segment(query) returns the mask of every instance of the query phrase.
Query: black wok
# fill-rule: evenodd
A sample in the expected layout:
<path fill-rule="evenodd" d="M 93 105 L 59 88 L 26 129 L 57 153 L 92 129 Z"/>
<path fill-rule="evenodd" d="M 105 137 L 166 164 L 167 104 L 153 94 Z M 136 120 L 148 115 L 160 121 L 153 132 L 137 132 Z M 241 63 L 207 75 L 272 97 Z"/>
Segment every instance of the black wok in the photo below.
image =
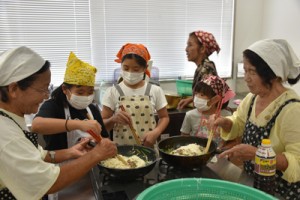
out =
<path fill-rule="evenodd" d="M 147 165 L 143 167 L 138 168 L 124 169 L 120 169 L 104 167 L 100 162 L 98 165 L 99 169 L 101 170 L 108 175 L 114 178 L 126 180 L 132 180 L 143 176 L 147 174 L 153 169 L 155 165 L 157 160 L 157 156 L 155 150 L 148 147 L 137 145 L 119 145 L 118 147 L 117 145 L 118 153 L 124 156 L 129 156 L 136 155 L 147 162 Z"/>
<path fill-rule="evenodd" d="M 217 145 L 213 140 L 211 143 L 208 153 L 202 155 L 196 156 L 181 156 L 169 154 L 170 150 L 174 150 L 182 146 L 184 146 L 190 144 L 195 143 L 206 148 L 207 138 L 203 138 L 192 136 L 173 136 L 175 137 L 170 137 L 163 140 L 159 142 L 158 146 L 159 150 L 159 153 L 162 159 L 169 164 L 175 167 L 190 168 L 190 169 L 195 168 L 199 168 L 204 165 L 206 165 L 209 160 L 217 153 Z"/>

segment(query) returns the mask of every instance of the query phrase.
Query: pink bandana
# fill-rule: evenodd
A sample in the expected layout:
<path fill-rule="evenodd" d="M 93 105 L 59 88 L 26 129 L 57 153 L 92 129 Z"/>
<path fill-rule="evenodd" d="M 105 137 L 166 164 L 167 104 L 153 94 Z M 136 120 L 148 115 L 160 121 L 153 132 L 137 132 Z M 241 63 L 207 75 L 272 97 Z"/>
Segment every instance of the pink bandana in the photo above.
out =
<path fill-rule="evenodd" d="M 205 75 L 201 81 L 199 82 L 202 82 L 211 87 L 216 94 L 222 97 L 222 104 L 228 101 L 234 97 L 235 95 L 235 94 L 229 87 L 223 79 L 217 76 L 211 75 Z"/>
<path fill-rule="evenodd" d="M 209 56 L 215 51 L 219 54 L 220 48 L 216 41 L 214 37 L 211 33 L 199 30 L 194 32 L 200 42 L 205 46 L 207 53 L 208 57 Z"/>

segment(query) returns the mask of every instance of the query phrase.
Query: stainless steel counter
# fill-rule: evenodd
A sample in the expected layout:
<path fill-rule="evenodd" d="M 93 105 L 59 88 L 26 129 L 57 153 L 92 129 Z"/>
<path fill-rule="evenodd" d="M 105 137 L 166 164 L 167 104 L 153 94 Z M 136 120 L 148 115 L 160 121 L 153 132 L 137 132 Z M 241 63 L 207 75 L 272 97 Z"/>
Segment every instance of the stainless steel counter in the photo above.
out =
<path fill-rule="evenodd" d="M 93 188 L 91 182 L 90 173 L 85 176 L 77 182 L 62 190 L 58 193 L 58 199 L 61 200 L 95 200 L 95 196 L 93 190 Z"/>

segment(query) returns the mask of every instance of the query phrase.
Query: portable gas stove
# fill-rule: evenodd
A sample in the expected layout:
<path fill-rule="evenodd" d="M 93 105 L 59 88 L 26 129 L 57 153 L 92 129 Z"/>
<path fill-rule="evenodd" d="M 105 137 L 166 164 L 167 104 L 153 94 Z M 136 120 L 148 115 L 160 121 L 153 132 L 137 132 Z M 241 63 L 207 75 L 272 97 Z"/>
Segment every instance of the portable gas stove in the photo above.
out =
<path fill-rule="evenodd" d="M 90 174 L 94 192 L 95 196 L 97 200 L 130 200 L 134 199 L 143 191 L 147 188 L 157 183 L 169 180 L 181 178 L 188 178 L 192 177 L 201 178 L 208 178 L 221 179 L 218 175 L 207 166 L 203 166 L 198 169 L 187 169 L 177 168 L 169 165 L 160 159 L 156 164 L 152 171 L 151 171 L 146 175 L 142 177 L 138 177 L 137 179 L 133 180 L 118 179 L 105 174 L 96 167 L 93 168 Z"/>

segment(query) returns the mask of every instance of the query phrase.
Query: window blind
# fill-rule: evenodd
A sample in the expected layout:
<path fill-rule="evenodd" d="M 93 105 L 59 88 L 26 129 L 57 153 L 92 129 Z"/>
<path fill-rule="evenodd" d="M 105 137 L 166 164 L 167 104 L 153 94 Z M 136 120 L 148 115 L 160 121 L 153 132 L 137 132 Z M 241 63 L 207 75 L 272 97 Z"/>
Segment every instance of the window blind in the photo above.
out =
<path fill-rule="evenodd" d="M 193 31 L 201 29 L 213 33 L 221 48 L 219 55 L 215 53 L 210 57 L 216 64 L 219 75 L 223 77 L 230 77 L 232 73 L 232 45 L 234 0 L 184 0 L 132 0 L 128 1 L 106 0 L 99 1 L 91 1 L 92 7 L 91 11 L 92 15 L 98 15 L 95 13 L 101 13 L 101 17 L 92 18 L 92 33 L 93 43 L 95 51 L 94 62 L 101 64 L 100 79 L 107 80 L 113 78 L 113 70 L 121 65 L 114 62 L 115 56 L 122 45 L 128 42 L 145 44 L 150 52 L 153 62 L 153 66 L 158 67 L 159 71 L 160 79 L 172 79 L 182 75 L 192 77 L 196 68 L 195 64 L 187 61 L 185 49 L 189 33 Z"/>
<path fill-rule="evenodd" d="M 35 50 L 51 62 L 52 81 L 56 86 L 62 82 L 69 51 L 74 51 L 79 58 L 97 67 L 98 71 L 96 79 L 98 83 L 102 81 L 113 81 L 115 68 L 120 68 L 120 64 L 114 62 L 115 56 L 123 44 L 128 42 L 145 44 L 150 52 L 154 64 L 159 70 L 160 79 L 175 79 L 179 76 L 192 76 L 196 65 L 187 61 L 185 49 L 189 33 L 199 29 L 212 32 L 220 46 L 221 50 L 219 54 L 214 54 L 210 57 L 216 64 L 219 75 L 223 77 L 229 77 L 232 73 L 232 42 L 233 22 L 234 0 L 128 0 L 124 1 L 118 0 L 47 0 L 39 1 L 29 0 L 25 1 L 19 0 L 1 0 L 0 5 L 0 51 L 20 45 L 27 45 Z"/>
<path fill-rule="evenodd" d="M 67 61 L 70 51 L 73 51 L 80 59 L 87 61 L 91 61 L 91 55 L 90 14 L 90 9 L 89 2 L 85 0 L 45 0 L 41 1 L 31 0 L 0 0 L 0 51 L 16 47 L 21 45 L 25 45 L 33 49 L 43 57 L 51 62 L 51 71 L 52 75 L 51 80 L 53 84 L 58 85 L 62 83 Z"/>

